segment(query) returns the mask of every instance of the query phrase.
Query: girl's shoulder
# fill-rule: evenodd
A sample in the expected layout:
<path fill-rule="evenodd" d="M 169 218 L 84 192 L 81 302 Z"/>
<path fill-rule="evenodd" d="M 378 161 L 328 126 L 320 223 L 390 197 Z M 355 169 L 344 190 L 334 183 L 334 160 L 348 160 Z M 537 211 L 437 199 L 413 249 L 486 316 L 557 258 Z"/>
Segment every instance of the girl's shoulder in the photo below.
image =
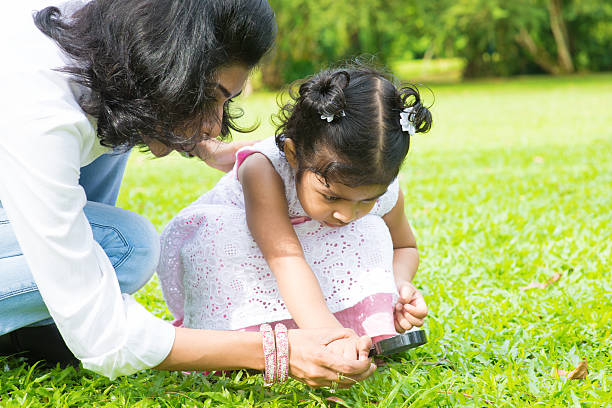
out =
<path fill-rule="evenodd" d="M 292 171 L 291 167 L 282 153 L 281 153 L 276 144 L 275 137 L 269 137 L 258 142 L 253 145 L 242 148 L 237 154 L 237 167 L 239 167 L 244 160 L 249 156 L 255 153 L 259 153 L 265 156 L 272 165 L 274 169 L 281 177 L 285 182 L 287 178 L 292 176 Z"/>
<path fill-rule="evenodd" d="M 372 214 L 377 215 L 382 217 L 393 209 L 398 199 L 399 193 L 400 188 L 398 178 L 395 178 L 392 183 L 388 186 L 387 191 L 380 197 L 379 197 L 374 206 L 370 212 Z"/>
<path fill-rule="evenodd" d="M 289 213 L 290 217 L 299 217 L 307 215 L 301 206 L 297 196 L 297 192 L 295 186 L 295 171 L 278 148 L 274 137 L 269 137 L 253 145 L 242 148 L 237 154 L 236 167 L 236 173 L 244 159 L 254 153 L 259 153 L 265 156 L 271 164 L 276 172 L 280 176 L 285 188 L 285 197 L 287 201 Z"/>

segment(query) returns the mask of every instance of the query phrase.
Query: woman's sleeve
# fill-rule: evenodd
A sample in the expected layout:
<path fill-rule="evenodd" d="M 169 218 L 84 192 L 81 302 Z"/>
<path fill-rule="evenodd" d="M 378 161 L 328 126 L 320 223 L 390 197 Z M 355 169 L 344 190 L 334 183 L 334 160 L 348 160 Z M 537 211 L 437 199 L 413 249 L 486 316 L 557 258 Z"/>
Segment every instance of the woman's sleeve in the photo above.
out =
<path fill-rule="evenodd" d="M 93 128 L 75 100 L 67 83 L 55 72 L 47 71 L 30 76 L 27 80 L 14 82 L 20 85 L 18 90 L 7 86 L 0 107 L 3 111 L 0 120 L 0 197 L 28 265 L 46 305 L 68 347 L 82 362 L 84 367 L 112 378 L 156 366 L 168 356 L 174 340 L 174 329 L 170 324 L 155 317 L 129 296 L 121 294 L 115 272 L 103 249 L 94 240 L 90 225 L 83 211 L 86 201 L 85 193 L 78 182 L 81 164 L 97 142 Z"/>

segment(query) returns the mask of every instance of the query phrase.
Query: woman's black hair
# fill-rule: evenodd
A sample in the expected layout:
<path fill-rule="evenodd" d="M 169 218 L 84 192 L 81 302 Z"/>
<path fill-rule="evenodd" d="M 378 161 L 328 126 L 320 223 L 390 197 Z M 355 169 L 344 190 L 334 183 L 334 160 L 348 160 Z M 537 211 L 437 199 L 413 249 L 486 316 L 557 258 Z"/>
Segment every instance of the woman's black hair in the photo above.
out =
<path fill-rule="evenodd" d="M 280 123 L 276 132 L 276 144 L 284 152 L 284 141 L 288 138 L 294 142 L 298 164 L 298 178 L 307 169 L 323 178 L 326 184 L 336 182 L 352 187 L 375 184 L 388 185 L 396 177 L 409 149 L 410 133 L 402 129 L 400 113 L 411 106 L 409 118 L 417 133 L 427 132 L 432 124 L 432 117 L 428 108 L 423 106 L 419 92 L 415 87 L 407 85 L 396 86 L 394 78 L 386 72 L 359 62 L 347 67 L 327 70 L 301 81 L 289 88 L 290 102 L 283 105 L 277 118 Z M 324 117 L 334 117 L 330 122 Z"/>
<path fill-rule="evenodd" d="M 102 144 L 110 147 L 143 145 L 143 138 L 155 139 L 169 146 L 191 145 L 202 139 L 199 129 L 212 116 L 216 101 L 216 76 L 221 68 L 237 63 L 252 68 L 272 46 L 276 33 L 275 15 L 266 0 L 92 0 L 73 14 L 64 16 L 57 7 L 48 7 L 34 14 L 35 25 L 44 33 L 55 41 L 75 63 L 59 69 L 72 75 L 75 80 L 92 91 L 79 102 L 83 110 L 97 119 L 97 132 Z M 232 121 L 242 113 L 230 113 L 226 103 L 221 124 L 221 137 L 228 137 L 231 130 L 243 131 Z M 191 138 L 186 141 L 185 131 L 191 132 Z"/>

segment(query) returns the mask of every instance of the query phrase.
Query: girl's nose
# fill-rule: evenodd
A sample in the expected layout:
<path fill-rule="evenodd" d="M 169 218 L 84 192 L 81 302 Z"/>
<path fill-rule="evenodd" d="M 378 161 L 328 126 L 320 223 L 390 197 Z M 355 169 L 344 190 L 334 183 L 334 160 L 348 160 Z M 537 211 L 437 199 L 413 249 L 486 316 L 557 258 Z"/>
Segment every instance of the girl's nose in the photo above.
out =
<path fill-rule="evenodd" d="M 345 224 L 349 223 L 355 219 L 357 215 L 356 206 L 351 205 L 349 206 L 345 206 L 344 208 L 336 210 L 333 214 L 333 217 L 339 221 Z"/>

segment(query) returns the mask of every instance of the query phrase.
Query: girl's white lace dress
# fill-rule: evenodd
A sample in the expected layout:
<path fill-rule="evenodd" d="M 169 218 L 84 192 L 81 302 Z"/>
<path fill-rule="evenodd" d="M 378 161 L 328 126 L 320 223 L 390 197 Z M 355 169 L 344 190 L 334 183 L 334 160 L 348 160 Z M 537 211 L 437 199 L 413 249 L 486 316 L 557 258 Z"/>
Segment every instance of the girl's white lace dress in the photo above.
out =
<path fill-rule="evenodd" d="M 160 263 L 157 270 L 165 300 L 174 317 L 186 327 L 225 330 L 250 329 L 262 323 L 284 321 L 291 327 L 295 327 L 279 293 L 275 279 L 247 226 L 242 187 L 237 178 L 237 169 L 248 154 L 263 153 L 270 161 L 284 182 L 290 216 L 308 263 L 316 275 L 328 306 L 344 326 L 373 337 L 395 334 L 392 312 L 397 293 L 392 272 L 393 247 L 389 231 L 381 217 L 392 209 L 397 200 L 399 187 L 396 179 L 378 200 L 370 213 L 344 227 L 333 228 L 309 219 L 298 200 L 295 185 L 295 173 L 277 147 L 272 137 L 239 151 L 233 170 L 224 176 L 216 186 L 174 217 L 162 233 Z"/>

